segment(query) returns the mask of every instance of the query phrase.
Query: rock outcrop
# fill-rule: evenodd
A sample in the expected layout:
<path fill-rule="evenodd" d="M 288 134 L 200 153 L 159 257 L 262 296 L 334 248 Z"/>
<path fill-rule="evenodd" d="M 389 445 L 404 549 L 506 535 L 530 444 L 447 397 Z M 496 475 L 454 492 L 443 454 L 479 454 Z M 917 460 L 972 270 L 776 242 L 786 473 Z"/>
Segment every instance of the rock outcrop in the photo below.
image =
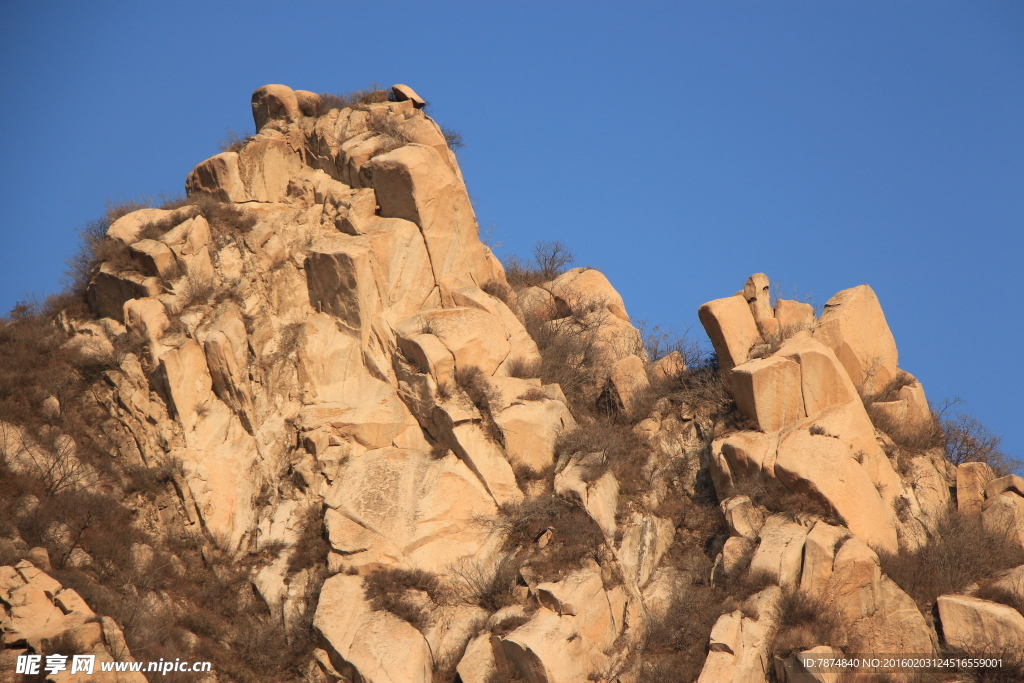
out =
<path fill-rule="evenodd" d="M 184 204 L 131 212 L 112 223 L 85 296 L 94 319 L 62 312 L 53 320 L 66 350 L 90 361 L 75 399 L 85 406 L 75 439 L 58 428 L 69 401 L 60 390 L 36 398 L 44 428 L 0 421 L 3 470 L 36 482 L 5 508 L 15 521 L 0 550 L 33 559 L 0 569 L 0 620 L 7 649 L 42 654 L 59 638 L 106 661 L 126 661 L 133 628 L 175 624 L 153 647 L 238 653 L 258 664 L 261 649 L 278 648 L 303 661 L 254 673 L 220 672 L 205 681 L 278 676 L 275 680 L 401 682 L 528 680 L 533 683 L 805 680 L 799 653 L 976 654 L 1024 649 L 1024 620 L 1017 608 L 973 596 L 1024 594 L 1019 569 L 928 597 L 901 573 L 899 561 L 915 562 L 954 518 L 1010 550 L 1024 552 L 1024 481 L 979 463 L 949 464 L 935 438 L 907 447 L 909 431 L 927 437 L 937 428 L 920 382 L 898 367 L 896 344 L 876 294 L 865 284 L 835 294 L 818 317 L 810 304 L 773 299 L 767 275 L 753 274 L 739 293 L 703 304 L 697 312 L 716 353 L 712 359 L 674 352 L 651 358 L 616 289 L 592 267 L 509 274 L 479 238 L 476 217 L 456 158 L 418 93 L 405 84 L 344 99 L 278 85 L 260 87 L 251 98 L 256 134 L 197 165 L 187 178 Z M 53 462 L 74 473 L 69 495 L 95 490 L 118 501 L 132 579 L 125 584 L 147 616 L 121 629 L 50 575 L 100 583 L 116 573 L 77 530 L 46 518 L 61 486 L 39 464 Z M 59 567 L 51 570 L 45 551 L 27 551 L 20 529 L 62 549 Z M 219 614 L 197 602 L 229 595 Z M 177 595 L 173 582 L 197 586 L 197 596 Z"/>

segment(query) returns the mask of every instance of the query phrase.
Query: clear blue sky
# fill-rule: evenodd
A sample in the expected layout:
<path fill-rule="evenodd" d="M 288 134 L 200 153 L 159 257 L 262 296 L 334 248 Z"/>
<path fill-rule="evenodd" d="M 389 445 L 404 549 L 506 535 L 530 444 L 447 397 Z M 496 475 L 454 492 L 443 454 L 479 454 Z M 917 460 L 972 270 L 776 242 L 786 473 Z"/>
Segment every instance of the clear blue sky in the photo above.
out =
<path fill-rule="evenodd" d="M 226 129 L 251 130 L 250 93 L 267 82 L 317 91 L 349 91 L 374 82 L 410 84 L 431 101 L 434 118 L 463 132 L 462 164 L 483 227 L 493 225 L 502 251 L 526 253 L 538 239 L 561 239 L 576 251 L 579 263 L 603 269 L 623 295 L 634 318 L 699 333 L 695 311 L 701 303 L 736 291 L 757 270 L 821 304 L 837 290 L 867 282 L 878 292 L 899 346 L 902 366 L 921 378 L 932 401 L 957 396 L 1004 440 L 1010 454 L 1024 457 L 1024 372 L 1017 355 L 1024 336 L 1024 2 L 930 2 L 446 3 L 438 2 L 52 3 L 5 1 L 0 6 L 0 63 L 5 94 L 0 113 L 0 227 L 0 309 L 8 310 L 20 297 L 57 290 L 65 257 L 75 250 L 75 228 L 101 214 L 106 200 L 181 192 L 187 171 L 214 152 Z"/>

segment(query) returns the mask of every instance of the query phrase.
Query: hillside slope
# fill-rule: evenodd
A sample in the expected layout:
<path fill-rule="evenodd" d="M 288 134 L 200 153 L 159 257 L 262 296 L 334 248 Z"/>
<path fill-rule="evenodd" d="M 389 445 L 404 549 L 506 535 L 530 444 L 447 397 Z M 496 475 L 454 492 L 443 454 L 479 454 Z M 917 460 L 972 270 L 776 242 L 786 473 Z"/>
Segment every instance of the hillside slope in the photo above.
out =
<path fill-rule="evenodd" d="M 186 180 L 187 201 L 117 215 L 96 245 L 83 300 L 56 300 L 44 311 L 17 310 L 1 327 L 0 506 L 2 681 L 18 654 L 91 653 L 116 660 L 210 660 L 212 674 L 158 676 L 158 680 L 426 682 L 735 681 L 802 680 L 798 652 L 1001 655 L 1011 677 L 1024 643 L 1024 486 L 970 430 L 945 431 L 916 379 L 898 366 L 898 351 L 877 298 L 867 284 L 837 293 L 819 315 L 807 304 L 770 298 L 768 277 L 755 273 L 738 294 L 704 304 L 699 315 L 716 352 L 706 358 L 683 347 L 664 354 L 646 343 L 612 284 L 594 268 L 517 267 L 508 273 L 483 243 L 456 157 L 419 96 L 405 85 L 341 100 L 270 84 L 252 95 L 256 135 L 199 164 Z M 959 438 L 958 461 L 979 453 L 988 462 L 949 462 L 951 436 Z"/>

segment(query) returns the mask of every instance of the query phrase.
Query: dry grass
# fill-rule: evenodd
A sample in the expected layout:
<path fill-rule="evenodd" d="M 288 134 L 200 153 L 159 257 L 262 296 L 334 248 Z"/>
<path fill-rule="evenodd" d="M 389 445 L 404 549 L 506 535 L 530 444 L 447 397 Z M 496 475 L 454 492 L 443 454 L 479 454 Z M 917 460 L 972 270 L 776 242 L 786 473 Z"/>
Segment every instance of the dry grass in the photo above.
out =
<path fill-rule="evenodd" d="M 841 619 L 824 600 L 815 598 L 802 591 L 796 591 L 783 596 L 777 615 L 778 630 L 773 641 L 772 650 L 775 656 L 784 658 L 795 652 L 802 651 L 820 645 L 829 645 L 840 648 L 845 645 Z"/>
<path fill-rule="evenodd" d="M 326 563 L 327 557 L 331 549 L 330 544 L 327 540 L 322 511 L 317 505 L 309 508 L 302 520 L 298 539 L 288 560 L 288 572 L 294 574 L 308 568 Z"/>
<path fill-rule="evenodd" d="M 895 417 L 874 404 L 896 400 L 900 389 L 913 383 L 914 379 L 906 373 L 901 371 L 877 393 L 861 397 L 873 425 L 887 434 L 898 447 L 912 454 L 921 453 L 932 448 L 942 448 L 945 444 L 945 439 L 939 419 L 933 414 L 924 420 L 915 419 L 909 416 Z"/>
<path fill-rule="evenodd" d="M 905 551 L 897 555 L 880 555 L 882 570 L 916 601 L 923 613 L 927 613 L 939 595 L 962 592 L 968 585 L 993 576 L 1001 571 L 1024 564 L 1024 550 L 1008 542 L 1004 536 L 985 529 L 978 519 L 950 512 L 941 522 L 927 545 L 914 552 Z"/>
<path fill-rule="evenodd" d="M 643 477 L 643 469 L 651 453 L 650 449 L 633 431 L 630 425 L 609 420 L 598 420 L 571 431 L 560 434 L 556 443 L 556 458 L 576 454 L 599 453 L 603 456 L 600 460 L 600 465 L 592 468 L 594 471 L 588 473 L 584 480 L 593 481 L 600 477 L 606 469 L 611 469 L 619 483 L 621 495 L 632 496 L 648 489 L 651 484 Z"/>
<path fill-rule="evenodd" d="M 326 93 L 320 93 L 321 105 L 317 115 L 321 116 L 335 109 L 354 108 L 363 105 L 387 102 L 392 100 L 391 94 L 387 91 L 382 89 L 379 84 L 373 84 L 365 89 L 352 91 L 344 94 Z"/>
<path fill-rule="evenodd" d="M 597 560 L 599 548 L 605 542 L 601 530 L 582 506 L 553 495 L 549 495 L 519 504 L 502 506 L 500 520 L 495 522 L 506 531 L 505 549 L 511 552 L 520 547 L 528 551 L 527 563 L 542 580 L 557 580 L 580 566 L 588 558 Z M 551 539 L 544 549 L 537 549 L 534 542 L 548 529 L 553 530 Z"/>
<path fill-rule="evenodd" d="M 364 586 L 365 596 L 373 609 L 390 612 L 422 631 L 431 623 L 431 613 L 430 604 L 439 604 L 443 601 L 441 597 L 441 587 L 436 576 L 422 570 L 399 568 L 383 567 L 373 571 L 364 578 Z"/>
<path fill-rule="evenodd" d="M 486 293 L 500 300 L 507 305 L 511 307 L 510 302 L 513 300 L 514 290 L 505 282 L 490 280 L 483 285 L 481 289 Z"/>
<path fill-rule="evenodd" d="M 397 119 L 385 113 L 374 113 L 371 117 L 369 123 L 370 131 L 380 138 L 380 143 L 373 156 L 381 155 L 408 144 L 412 141 L 401 128 Z"/>
<path fill-rule="evenodd" d="M 979 598 L 1006 605 L 1011 607 L 1024 615 L 1024 596 L 996 585 L 992 582 L 986 582 L 980 586 L 978 590 L 974 595 Z"/>
<path fill-rule="evenodd" d="M 799 324 L 783 325 L 777 332 L 771 333 L 766 333 L 762 331 L 762 339 L 752 345 L 748 353 L 748 359 L 766 358 L 771 356 L 779 350 L 784 343 L 798 332 L 811 329 L 810 326 Z"/>
<path fill-rule="evenodd" d="M 238 152 L 254 138 L 253 134 L 246 132 L 240 133 L 231 129 L 229 129 L 223 139 L 218 142 L 217 147 L 220 152 Z"/>

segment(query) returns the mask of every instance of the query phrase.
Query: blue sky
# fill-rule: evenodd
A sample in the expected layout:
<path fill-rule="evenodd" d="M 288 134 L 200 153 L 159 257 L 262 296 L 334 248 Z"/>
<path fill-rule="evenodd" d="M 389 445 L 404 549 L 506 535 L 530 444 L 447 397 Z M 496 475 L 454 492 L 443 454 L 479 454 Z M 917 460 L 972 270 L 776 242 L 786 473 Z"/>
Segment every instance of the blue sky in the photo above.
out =
<path fill-rule="evenodd" d="M 696 307 L 741 288 L 749 273 L 760 271 L 819 306 L 840 289 L 867 282 L 877 291 L 897 340 L 903 367 L 920 378 L 933 402 L 955 396 L 1004 439 L 1009 453 L 1024 457 L 1024 372 L 1015 356 L 1024 334 L 1021 282 L 1024 271 L 1024 2 L 1000 2 L 390 3 L 29 3 L 8 1 L 0 4 L 0 63 L 6 95 L 0 111 L 1 310 L 29 294 L 56 291 L 78 227 L 102 213 L 105 201 L 181 192 L 187 171 L 213 153 L 227 129 L 252 130 L 249 94 L 267 82 L 332 93 L 404 81 L 431 101 L 434 118 L 464 134 L 462 165 L 482 226 L 493 228 L 500 252 L 527 253 L 537 240 L 562 240 L 575 249 L 579 264 L 600 267 L 622 293 L 633 318 L 700 335 Z"/>

